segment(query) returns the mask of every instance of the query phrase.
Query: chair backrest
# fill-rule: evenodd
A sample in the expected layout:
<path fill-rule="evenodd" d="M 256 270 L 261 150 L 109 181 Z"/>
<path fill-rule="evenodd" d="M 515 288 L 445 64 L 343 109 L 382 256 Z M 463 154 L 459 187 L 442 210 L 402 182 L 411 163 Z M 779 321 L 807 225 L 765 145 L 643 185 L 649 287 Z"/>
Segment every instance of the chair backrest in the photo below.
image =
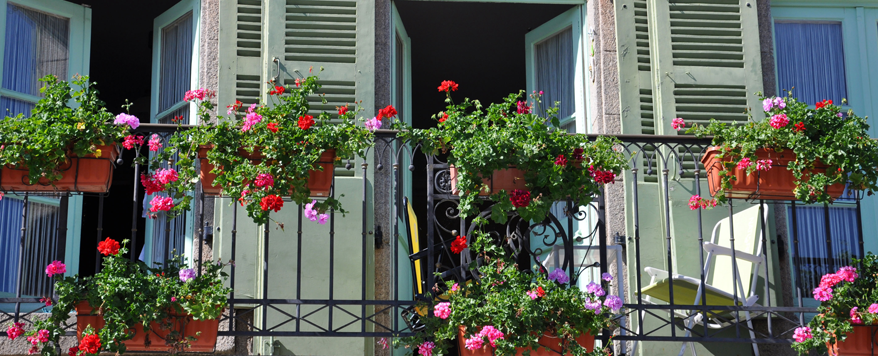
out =
<path fill-rule="evenodd" d="M 715 225 L 712 235 L 711 242 L 724 247 L 731 248 L 731 231 L 730 227 L 734 227 L 734 234 L 735 250 L 762 257 L 764 248 L 762 244 L 762 234 L 760 214 L 760 205 L 755 205 L 742 211 L 733 214 L 731 225 L 727 216 Z M 731 256 L 725 255 L 718 255 L 707 261 L 709 271 L 706 282 L 710 285 L 733 295 L 736 285 Z M 752 295 L 755 279 L 758 273 L 759 264 L 740 258 L 736 258 L 737 267 L 739 272 L 738 277 L 747 296 Z M 763 218 L 767 218 L 768 206 L 763 204 Z"/>
<path fill-rule="evenodd" d="M 403 197 L 403 203 L 405 207 L 404 219 L 407 228 L 409 247 L 410 249 L 409 254 L 415 254 L 421 250 L 420 243 L 417 217 L 407 197 Z M 422 259 L 412 260 L 413 272 L 414 291 L 415 295 L 421 295 L 424 293 L 423 288 Z"/>

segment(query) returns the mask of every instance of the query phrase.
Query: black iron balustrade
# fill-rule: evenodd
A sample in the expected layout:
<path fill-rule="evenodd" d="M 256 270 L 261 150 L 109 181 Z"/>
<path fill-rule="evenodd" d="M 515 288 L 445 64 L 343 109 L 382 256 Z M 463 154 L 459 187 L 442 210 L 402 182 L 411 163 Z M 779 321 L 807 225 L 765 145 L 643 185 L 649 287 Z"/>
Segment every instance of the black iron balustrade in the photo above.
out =
<path fill-rule="evenodd" d="M 771 253 L 774 239 L 761 235 L 766 261 L 760 265 L 763 295 L 755 306 L 710 305 L 706 296 L 698 302 L 674 300 L 675 279 L 669 279 L 669 303 L 649 304 L 639 292 L 645 288 L 643 255 L 662 245 L 661 259 L 669 275 L 673 277 L 680 255 L 674 247 L 691 242 L 690 253 L 700 252 L 697 279 L 704 285 L 709 276 L 701 268 L 705 265 L 703 211 L 685 213 L 695 215 L 696 240 L 678 241 L 672 219 L 686 211 L 672 198 L 671 183 L 684 183 L 694 188 L 693 194 L 700 195 L 704 172 L 698 161 L 711 140 L 682 136 L 616 135 L 623 142 L 617 148 L 632 160 L 630 168 L 589 205 L 580 206 L 574 202 L 559 202 L 548 219 L 534 223 L 512 216 L 506 224 L 489 226 L 490 232 L 527 266 L 548 265 L 545 255 L 564 250 L 557 266 L 567 271 L 573 283 L 594 271 L 613 274 L 625 292 L 624 314 L 619 317 L 620 328 L 602 332 L 604 343 L 612 336 L 625 354 L 629 341 L 649 341 L 791 343 L 792 329 L 804 322 L 804 315 L 816 311 L 802 302 L 811 292 L 802 289 L 804 271 L 797 223 L 796 202 L 775 203 L 792 205 L 789 234 L 791 258 L 786 258 L 786 251 Z M 452 193 L 447 161 L 419 151 L 419 147 L 400 140 L 392 130 L 378 130 L 374 146 L 360 166 L 362 192 L 343 192 L 349 195 L 362 194 L 361 236 L 355 237 L 361 251 L 359 271 L 338 271 L 336 261 L 358 257 L 335 253 L 342 242 L 336 232 L 346 221 L 332 211 L 327 236 L 313 236 L 303 232 L 303 206 L 297 206 L 297 222 L 287 227 L 296 243 L 295 270 L 282 280 L 269 274 L 271 250 L 268 243 L 287 245 L 291 240 L 277 240 L 267 223 L 253 241 L 261 241 L 258 261 L 249 261 L 258 267 L 260 295 L 244 298 L 235 291 L 229 297 L 230 308 L 219 336 L 312 336 L 395 337 L 413 334 L 403 317 L 415 303 L 411 290 L 401 290 L 398 274 L 410 268 L 400 265 L 400 257 L 409 254 L 401 236 L 406 236 L 401 216 L 408 177 L 426 180 L 426 191 L 415 191 L 408 197 L 424 203 L 414 208 L 426 217 L 427 266 L 443 265 L 457 271 L 452 275 L 462 281 L 472 272 L 463 267 L 473 262 L 471 254 L 450 255 L 446 241 L 456 234 L 469 234 L 475 228 L 470 220 L 458 216 L 457 196 Z M 379 261 L 394 273 L 387 286 L 387 298 L 376 299 L 366 292 L 377 288 L 371 284 L 376 265 L 369 265 L 373 251 L 390 246 L 392 259 Z M 42 308 L 22 312 L 22 304 L 39 303 L 39 298 L 22 297 L 23 274 L 19 273 L 15 298 L 0 298 L 0 305 L 14 305 L 14 311 L 0 310 L 0 324 L 30 318 Z M 253 247 L 240 245 L 237 204 L 232 204 L 232 227 L 228 237 L 229 254 L 237 263 L 231 266 L 229 283 L 233 289 L 240 284 L 240 249 Z M 211 229 L 204 215 L 205 195 L 197 193 L 194 235 L 198 237 L 197 264 L 202 265 L 203 243 Z M 303 294 L 303 279 L 313 270 L 328 272 L 327 298 L 310 298 Z M 137 246 L 139 220 L 144 202 L 140 198 L 139 176 L 145 168 L 135 164 L 131 222 L 131 246 Z M 779 297 L 782 283 L 775 267 L 788 263 L 794 277 L 795 301 L 789 304 Z M 338 297 L 334 289 L 340 274 L 361 284 L 359 299 Z M 369 221 L 381 212 L 390 218 L 393 228 L 381 243 Z M 179 129 L 177 125 L 143 124 L 136 132 L 148 137 L 154 133 L 165 137 Z M 607 205 L 624 206 L 624 225 L 612 227 L 607 218 Z M 303 250 L 303 239 L 327 239 L 326 250 Z M 297 286 L 289 295 L 272 295 L 268 287 L 277 283 Z M 326 256 L 325 265 L 302 265 L 303 253 Z M 725 208 L 732 227 L 737 207 L 754 202 L 731 201 Z M 700 313 L 702 321 L 711 318 L 729 322 L 727 326 L 711 329 L 706 322 L 691 322 Z M 737 271 L 734 228 L 730 228 L 731 270 Z M 99 195 L 98 239 L 102 238 L 104 195 Z M 392 186 L 389 192 L 372 189 L 373 182 L 386 178 Z M 651 238 L 648 246 L 641 223 L 645 217 L 660 224 L 648 226 Z M 846 256 L 863 256 L 863 231 L 858 227 L 858 248 Z M 856 208 L 857 224 L 861 225 L 859 196 L 842 202 Z M 740 321 L 745 313 L 758 315 L 759 328 Z M 611 245 L 620 245 L 626 256 L 621 260 L 610 255 Z M 609 260 L 624 264 L 626 276 L 610 270 Z M 763 231 L 774 225 L 760 211 L 758 223 Z M 659 201 L 644 201 L 642 189 L 652 189 Z M 826 240 L 831 241 L 830 212 L 825 213 Z M 438 282 L 432 273 L 425 274 L 427 288 L 432 289 Z M 25 218 L 21 230 L 22 256 L 26 255 L 23 238 L 29 227 Z M 233 203 L 230 197 L 216 197 L 215 205 Z M 67 194 L 63 194 L 60 216 L 66 216 Z M 66 223 L 58 222 L 58 236 L 66 236 Z M 380 194 L 389 194 L 389 205 L 379 204 Z M 481 216 L 490 216 L 490 202 L 486 201 Z M 166 238 L 171 238 L 170 220 L 165 219 Z M 610 241 L 610 228 L 623 238 Z M 54 255 L 64 257 L 63 240 Z M 647 329 L 645 318 L 660 325 Z M 734 300 L 746 298 L 733 288 Z M 351 319 L 346 322 L 336 322 L 333 315 Z M 19 272 L 27 259 L 19 257 Z M 163 244 L 171 254 L 171 240 Z M 337 191 L 333 183 L 333 196 L 342 193 Z M 832 256 L 832 243 L 826 246 Z M 681 312 L 689 319 L 675 316 Z M 27 204 L 22 213 L 28 215 Z"/>

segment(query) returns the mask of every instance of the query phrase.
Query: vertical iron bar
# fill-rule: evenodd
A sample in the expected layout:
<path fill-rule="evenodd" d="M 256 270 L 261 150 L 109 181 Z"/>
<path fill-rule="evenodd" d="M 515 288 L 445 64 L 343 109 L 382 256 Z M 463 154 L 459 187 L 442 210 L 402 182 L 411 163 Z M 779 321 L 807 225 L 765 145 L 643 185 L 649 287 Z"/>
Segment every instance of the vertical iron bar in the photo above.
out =
<path fill-rule="evenodd" d="M 826 245 L 827 252 L 827 256 L 829 260 L 829 269 L 826 273 L 830 273 L 836 270 L 836 259 L 834 256 L 833 252 L 831 236 L 830 215 L 828 203 L 824 203 L 824 217 Z"/>
<path fill-rule="evenodd" d="M 28 214 L 29 197 L 28 193 L 25 193 L 22 216 L 21 232 L 20 237 L 20 246 L 18 264 L 18 268 L 16 290 L 16 298 L 20 299 L 22 295 L 23 274 L 24 266 L 23 262 L 24 256 L 26 235 Z M 14 322 L 18 322 L 20 317 L 20 312 L 21 302 L 16 300 L 15 307 Z"/>
<path fill-rule="evenodd" d="M 767 234 L 765 216 L 765 204 L 764 200 L 760 200 L 759 216 L 761 224 L 761 228 L 762 248 L 761 253 L 763 254 L 765 275 L 764 282 L 764 291 L 766 298 L 765 306 L 771 306 L 770 287 L 770 282 L 769 263 L 768 256 L 771 254 L 766 236 Z M 769 338 L 773 338 L 772 321 L 772 313 L 768 312 L 767 319 Z"/>
<path fill-rule="evenodd" d="M 670 228 L 671 222 L 670 220 L 669 171 L 666 166 L 662 170 L 664 192 L 663 196 L 664 200 L 664 206 L 666 233 L 666 250 L 668 269 L 667 267 L 669 286 L 669 310 L 670 318 L 673 320 L 675 314 L 674 311 L 674 291 L 673 270 L 672 247 L 671 229 Z M 676 327 L 671 327 L 671 336 L 676 338 Z"/>
<path fill-rule="evenodd" d="M 703 230 L 703 221 L 702 210 L 698 208 L 697 217 L 697 224 L 698 246 L 700 261 L 699 276 L 700 274 L 700 288 L 702 292 L 700 298 L 700 302 L 696 301 L 696 303 L 700 303 L 702 307 L 701 312 L 702 316 L 705 317 L 709 314 L 705 307 L 706 305 L 706 291 L 704 287 L 706 285 L 705 278 L 705 266 Z M 695 192 L 699 197 L 701 193 L 700 186 L 700 171 L 698 162 L 695 162 L 694 170 L 695 186 Z M 709 335 L 708 330 L 707 322 L 702 323 L 704 335 L 705 336 Z"/>
<path fill-rule="evenodd" d="M 328 320 L 328 331 L 333 332 L 333 313 L 335 305 L 334 302 L 334 257 L 335 235 L 335 210 L 331 208 L 329 212 L 330 216 L 330 220 L 329 267 L 329 291 Z M 333 184 L 331 188 L 330 196 L 334 199 L 335 197 L 335 186 L 334 175 L 333 177 Z"/>
<path fill-rule="evenodd" d="M 302 228 L 303 224 L 303 208 L 302 204 L 298 204 L 298 211 L 297 254 L 296 283 L 296 299 L 301 301 L 301 286 L 302 280 L 301 276 L 302 260 L 302 240 L 303 232 Z M 299 332 L 300 330 L 301 304 L 296 304 L 296 331 Z"/>
<path fill-rule="evenodd" d="M 198 276 L 202 275 L 203 263 L 203 247 L 206 239 L 207 233 L 207 229 L 205 225 L 204 212 L 204 206 L 205 198 L 202 190 L 200 197 L 199 223 L 200 228 L 198 232 L 201 237 L 199 242 L 198 249 Z"/>
<path fill-rule="evenodd" d="M 57 230 L 56 246 L 58 246 L 56 253 L 56 260 L 65 261 L 66 250 L 68 214 L 69 193 L 63 193 L 60 199 L 59 212 L 59 216 L 57 222 L 58 225 Z M 54 288 L 54 283 L 50 283 L 48 289 L 51 290 L 51 296 L 55 297 Z M 71 271 L 73 275 L 77 272 Z"/>
<path fill-rule="evenodd" d="M 427 239 L 426 243 L 427 253 L 427 271 L 425 271 L 427 284 L 424 289 L 425 294 L 430 292 L 434 283 L 433 280 L 434 276 L 432 272 L 435 267 L 434 254 L 434 223 L 433 219 L 435 212 L 433 192 L 433 178 L 435 157 L 429 154 L 427 168 L 427 206 L 428 211 L 427 228 Z M 428 317 L 433 317 L 433 309 L 428 307 Z M 465 230 L 461 230 L 461 235 L 465 234 Z"/>
<path fill-rule="evenodd" d="M 172 259 L 172 253 L 175 249 L 172 248 L 172 239 L 171 220 L 168 216 L 166 212 L 164 218 L 165 222 L 165 234 L 166 254 L 164 260 L 164 264 L 166 265 L 168 260 Z"/>
<path fill-rule="evenodd" d="M 641 335 L 644 333 L 643 316 L 643 302 L 641 290 L 642 290 L 642 282 L 640 245 L 639 222 L 638 177 L 638 168 L 632 168 L 632 181 L 633 215 L 635 250 L 635 269 L 634 273 L 636 277 L 637 289 L 637 302 L 638 306 L 637 310 L 638 322 L 638 331 Z"/>
<path fill-rule="evenodd" d="M 140 164 L 136 162 L 140 155 L 139 147 L 133 151 L 135 151 L 135 166 L 133 190 L 132 208 L 131 225 L 131 238 L 130 261 L 134 262 L 137 258 L 137 222 L 138 202 L 138 187 L 139 189 L 138 179 L 140 175 Z"/>
<path fill-rule="evenodd" d="M 739 279 L 737 266 L 736 255 L 734 229 L 734 222 L 733 218 L 734 214 L 733 207 L 733 199 L 729 199 L 729 228 L 730 232 L 729 237 L 730 243 L 733 278 L 733 300 L 735 304 L 735 328 L 736 338 L 740 338 L 740 328 L 739 328 L 740 312 L 737 308 L 739 307 L 738 284 Z"/>
<path fill-rule="evenodd" d="M 862 222 L 862 217 L 861 202 L 859 194 L 862 194 L 858 192 L 859 193 L 855 193 L 856 203 L 857 218 L 858 238 L 858 245 L 859 251 L 858 258 L 862 258 L 865 256 L 864 247 L 864 242 Z"/>
<path fill-rule="evenodd" d="M 607 196 L 607 185 L 605 184 L 598 198 L 598 232 L 600 253 L 599 256 L 600 267 L 599 267 L 601 276 L 608 272 L 607 251 L 606 210 L 606 205 L 605 200 Z M 609 329 L 605 328 L 601 330 L 601 346 L 606 347 L 609 342 L 611 333 Z M 572 244 L 573 241 L 571 237 L 568 241 L 570 254 L 568 260 L 572 262 L 574 260 L 572 256 L 573 247 Z M 600 278 L 602 288 L 606 289 L 608 282 Z M 572 206 L 572 201 L 567 204 Z M 571 262 L 571 272 L 573 267 Z M 621 263 L 621 261 L 617 261 L 617 263 Z"/>
<path fill-rule="evenodd" d="M 264 232 L 263 241 L 263 272 L 262 295 L 262 330 L 263 332 L 267 331 L 268 303 L 269 271 L 269 251 L 270 253 L 269 244 L 270 230 L 269 225 L 270 219 L 263 224 L 263 234 Z M 267 214 L 271 214 L 268 211 Z"/>
<path fill-rule="evenodd" d="M 103 216 L 104 202 L 105 194 L 100 194 L 99 197 L 98 225 L 97 228 L 97 242 L 100 243 L 103 235 Z M 95 259 L 95 273 L 100 272 L 101 268 L 101 254 L 96 252 Z"/>
<path fill-rule="evenodd" d="M 798 306 L 799 308 L 803 307 L 802 289 L 801 256 L 799 248 L 798 229 L 797 216 L 796 201 L 792 199 L 791 206 L 792 234 L 794 247 L 793 252 L 793 264 L 796 288 Z M 804 313 L 798 312 L 800 325 L 804 325 Z"/>
<path fill-rule="evenodd" d="M 578 273 L 574 273 L 575 269 L 573 261 L 575 261 L 573 244 L 574 242 L 573 218 L 574 214 L 573 209 L 573 202 L 569 197 L 565 203 L 567 226 L 567 233 L 566 231 L 567 238 L 564 244 L 565 261 L 564 264 L 568 266 L 568 276 L 570 276 L 570 284 L 575 285 L 579 277 Z M 605 258 L 605 250 L 601 250 L 601 258 Z M 601 271 L 603 271 L 604 266 L 602 261 Z M 605 288 L 607 283 L 602 283 Z"/>
<path fill-rule="evenodd" d="M 230 295 L 231 300 L 229 304 L 229 321 L 228 330 L 232 332 L 235 321 L 235 306 L 234 308 L 235 288 L 236 264 L 235 260 L 236 256 L 237 218 L 237 210 L 238 204 L 233 201 L 232 208 L 233 215 L 231 235 L 231 242 L 230 261 L 231 265 L 230 286 L 231 290 Z"/>

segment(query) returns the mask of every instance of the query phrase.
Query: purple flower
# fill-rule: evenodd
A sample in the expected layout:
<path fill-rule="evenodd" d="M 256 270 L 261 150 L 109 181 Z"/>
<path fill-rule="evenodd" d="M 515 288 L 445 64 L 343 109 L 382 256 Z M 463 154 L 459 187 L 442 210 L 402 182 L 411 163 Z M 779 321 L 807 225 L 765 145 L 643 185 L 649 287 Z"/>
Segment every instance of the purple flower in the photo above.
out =
<path fill-rule="evenodd" d="M 614 295 L 609 295 L 604 302 L 604 306 L 608 307 L 609 308 L 615 313 L 616 313 L 621 309 L 623 305 L 623 301 L 618 296 Z"/>
<path fill-rule="evenodd" d="M 329 215 L 325 213 L 319 215 L 318 223 L 322 225 L 326 224 L 329 218 Z"/>
<path fill-rule="evenodd" d="M 131 129 L 137 129 L 140 124 L 140 120 L 135 116 L 124 113 L 119 113 L 121 114 L 117 115 L 114 121 L 114 124 L 119 125 L 123 125 L 127 124 Z"/>
<path fill-rule="evenodd" d="M 780 109 L 784 109 L 786 106 L 786 104 L 782 97 L 776 97 L 774 100 L 773 104 Z"/>
<path fill-rule="evenodd" d="M 316 203 L 316 200 L 312 200 L 312 202 L 305 205 L 304 213 L 305 217 L 309 219 L 311 221 L 317 221 L 318 219 L 318 214 L 317 210 L 314 210 L 313 207 Z"/>
<path fill-rule="evenodd" d="M 584 307 L 587 309 L 592 310 L 596 313 L 594 314 L 600 314 L 602 307 L 600 300 L 593 301 L 589 300 L 586 300 Z"/>
<path fill-rule="evenodd" d="M 773 108 L 774 104 L 773 100 L 771 98 L 767 98 L 763 100 L 763 108 L 765 112 L 769 112 Z"/>
<path fill-rule="evenodd" d="M 181 269 L 179 272 L 179 277 L 182 282 L 186 282 L 196 277 L 196 272 L 192 269 Z"/>
<path fill-rule="evenodd" d="M 593 294 L 599 297 L 605 295 L 606 293 L 600 285 L 593 282 L 590 282 L 586 287 L 586 291 L 591 294 Z"/>
<path fill-rule="evenodd" d="M 378 129 L 381 128 L 382 124 L 381 120 L 376 119 L 378 118 L 373 118 L 369 120 L 368 119 L 365 123 L 365 127 L 370 131 L 374 131 L 373 132 Z"/>
<path fill-rule="evenodd" d="M 609 282 L 613 280 L 613 278 L 611 274 L 607 273 L 603 273 L 602 275 L 602 279 L 605 281 Z"/>
<path fill-rule="evenodd" d="M 556 268 L 548 275 L 548 279 L 562 284 L 565 284 L 569 282 L 569 278 L 566 274 L 563 269 Z"/>

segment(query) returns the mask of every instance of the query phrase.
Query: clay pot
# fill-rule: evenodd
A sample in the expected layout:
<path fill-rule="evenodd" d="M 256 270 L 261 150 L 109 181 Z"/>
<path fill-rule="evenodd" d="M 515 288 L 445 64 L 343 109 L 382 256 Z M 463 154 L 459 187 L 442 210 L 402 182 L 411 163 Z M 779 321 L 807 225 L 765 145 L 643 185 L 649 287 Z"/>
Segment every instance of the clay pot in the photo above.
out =
<path fill-rule="evenodd" d="M 539 339 L 539 344 L 543 346 L 548 347 L 551 351 L 541 347 L 536 350 L 532 350 L 528 348 L 518 348 L 516 355 L 522 356 L 526 350 L 530 350 L 530 356 L 556 356 L 560 354 L 561 350 L 559 339 L 553 334 L 545 331 Z M 493 356 L 493 351 L 490 345 L 486 343 L 481 349 L 475 350 L 469 350 L 465 348 L 465 328 L 460 325 L 458 336 L 458 346 L 461 356 Z M 595 341 L 595 336 L 585 333 L 575 339 L 578 344 L 586 348 L 589 352 L 593 352 Z"/>
<path fill-rule="evenodd" d="M 119 153 L 115 144 L 110 145 L 98 145 L 97 149 L 101 150 L 101 156 L 89 155 L 82 157 L 75 156 L 72 152 L 67 154 L 68 160 L 58 168 L 61 172 L 62 178 L 54 182 L 42 179 L 35 184 L 29 184 L 28 179 L 28 171 L 26 167 L 0 167 L 0 191 L 52 191 L 75 192 L 104 193 L 108 192 L 112 182 L 115 161 Z"/>
<path fill-rule="evenodd" d="M 523 190 L 527 190 L 524 178 L 524 171 L 518 169 L 513 167 L 507 169 L 494 171 L 490 178 L 484 178 L 482 183 L 490 188 L 490 192 L 480 191 L 479 196 L 488 196 L 502 189 L 511 194 L 513 190 L 518 189 Z M 457 184 L 458 169 L 454 166 L 450 166 L 450 172 L 451 186 L 452 194 L 460 195 Z"/>
<path fill-rule="evenodd" d="M 308 186 L 311 197 L 329 197 L 334 176 L 334 163 L 336 156 L 334 148 L 323 152 L 315 165 L 322 167 L 323 171 L 315 170 L 309 170 Z M 215 166 L 207 161 L 207 152 L 214 146 L 200 146 L 198 153 L 198 157 L 201 161 L 199 176 L 202 182 L 202 187 L 205 194 L 210 195 L 219 195 L 222 191 L 222 187 L 213 184 L 218 174 L 211 173 Z M 258 149 L 252 154 L 240 148 L 239 152 L 242 157 L 258 161 L 263 158 Z"/>

